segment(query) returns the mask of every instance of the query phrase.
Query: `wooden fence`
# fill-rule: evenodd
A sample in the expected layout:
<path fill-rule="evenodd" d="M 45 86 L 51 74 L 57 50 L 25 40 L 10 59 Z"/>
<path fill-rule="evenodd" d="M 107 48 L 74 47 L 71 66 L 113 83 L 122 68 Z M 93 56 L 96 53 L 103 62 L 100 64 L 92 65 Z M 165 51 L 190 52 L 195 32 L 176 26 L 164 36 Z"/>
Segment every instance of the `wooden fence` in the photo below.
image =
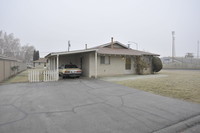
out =
<path fill-rule="evenodd" d="M 12 58 L 1 55 L 0 56 L 0 82 L 1 82 L 9 78 L 14 75 L 18 74 L 18 73 L 27 69 L 26 65 L 27 64 L 23 62 Z"/>
<path fill-rule="evenodd" d="M 43 71 L 43 80 L 44 82 L 49 81 L 57 81 L 59 78 L 58 71 L 56 70 L 45 70 L 47 71 Z"/>
<path fill-rule="evenodd" d="M 59 79 L 58 72 L 57 70 L 29 70 L 28 74 L 28 78 L 29 82 L 40 82 L 44 81 L 42 82 L 53 81 L 57 81 Z"/>

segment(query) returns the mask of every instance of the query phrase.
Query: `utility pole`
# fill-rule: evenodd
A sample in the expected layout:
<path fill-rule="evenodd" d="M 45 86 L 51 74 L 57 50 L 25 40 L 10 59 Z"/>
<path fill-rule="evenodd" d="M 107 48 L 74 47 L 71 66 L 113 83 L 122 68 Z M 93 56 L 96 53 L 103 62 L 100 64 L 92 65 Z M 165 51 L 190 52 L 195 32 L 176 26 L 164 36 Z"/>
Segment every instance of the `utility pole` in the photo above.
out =
<path fill-rule="evenodd" d="M 175 52 L 175 31 L 172 31 L 172 62 L 174 62 Z"/>
<path fill-rule="evenodd" d="M 197 58 L 199 58 L 199 41 L 197 41 Z"/>
<path fill-rule="evenodd" d="M 68 53 L 70 50 L 71 44 L 70 43 L 70 39 L 68 42 Z"/>

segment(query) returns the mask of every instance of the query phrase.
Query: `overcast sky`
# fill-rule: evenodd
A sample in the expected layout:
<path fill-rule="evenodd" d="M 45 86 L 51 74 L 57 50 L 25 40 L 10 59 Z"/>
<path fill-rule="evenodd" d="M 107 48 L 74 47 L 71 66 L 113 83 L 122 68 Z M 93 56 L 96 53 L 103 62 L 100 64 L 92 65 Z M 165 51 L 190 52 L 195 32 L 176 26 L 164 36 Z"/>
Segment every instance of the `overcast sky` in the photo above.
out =
<path fill-rule="evenodd" d="M 139 50 L 143 50 L 161 55 L 161 57 L 166 56 L 171 56 L 172 35 L 171 32 L 175 31 L 176 56 L 183 56 L 188 52 L 192 52 L 196 57 L 197 53 L 197 40 L 200 40 L 200 0 L 0 0 L 0 29 L 8 33 L 14 33 L 15 37 L 20 39 L 22 45 L 29 44 L 34 45 L 36 49 L 40 51 L 41 56 L 45 56 L 50 52 L 66 51 L 68 40 L 71 40 L 71 50 L 84 49 L 86 43 L 90 47 L 110 42 L 110 38 L 114 36 L 114 40 L 126 44 L 130 41 L 138 43 L 139 47 Z M 136 49 L 136 45 L 132 43 L 131 48 Z"/>

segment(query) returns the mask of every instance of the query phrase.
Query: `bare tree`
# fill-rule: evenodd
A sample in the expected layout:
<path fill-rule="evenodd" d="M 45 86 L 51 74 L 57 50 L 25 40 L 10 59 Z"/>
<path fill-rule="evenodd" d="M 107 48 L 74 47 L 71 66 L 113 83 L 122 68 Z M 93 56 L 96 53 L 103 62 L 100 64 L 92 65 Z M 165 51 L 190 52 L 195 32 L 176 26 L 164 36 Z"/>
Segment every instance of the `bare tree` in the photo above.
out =
<path fill-rule="evenodd" d="M 1 47 L 0 52 L 2 54 L 4 54 L 4 48 L 3 50 L 4 46 L 4 42 L 3 31 L 0 31 L 0 49 Z"/>
<path fill-rule="evenodd" d="M 18 38 L 15 38 L 13 33 L 9 34 L 5 33 L 7 32 L 0 31 L 0 53 L 9 57 L 14 57 L 18 59 L 23 60 L 25 62 L 30 63 L 33 59 L 33 52 L 35 48 L 33 47 L 35 46 L 28 45 L 28 44 L 24 46 L 21 46 L 20 41 Z"/>
<path fill-rule="evenodd" d="M 29 46 L 28 44 L 24 46 L 23 45 L 21 51 L 22 51 L 24 59 L 25 62 L 28 63 L 32 62 L 33 60 L 33 54 L 35 49 L 34 46 Z"/>

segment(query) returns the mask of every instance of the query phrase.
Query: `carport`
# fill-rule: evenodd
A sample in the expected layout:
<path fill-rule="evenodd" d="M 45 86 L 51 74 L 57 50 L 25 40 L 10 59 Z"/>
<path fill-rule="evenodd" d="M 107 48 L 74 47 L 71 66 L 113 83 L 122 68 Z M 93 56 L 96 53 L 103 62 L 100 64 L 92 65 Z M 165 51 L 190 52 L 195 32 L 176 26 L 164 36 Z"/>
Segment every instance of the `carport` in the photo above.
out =
<path fill-rule="evenodd" d="M 97 49 L 88 49 L 84 50 L 71 51 L 61 52 L 55 52 L 48 54 L 45 58 L 49 59 L 48 60 L 47 70 L 57 70 L 58 73 L 59 66 L 67 64 L 74 64 L 76 65 L 83 70 L 83 76 L 90 77 L 97 77 Z"/>

